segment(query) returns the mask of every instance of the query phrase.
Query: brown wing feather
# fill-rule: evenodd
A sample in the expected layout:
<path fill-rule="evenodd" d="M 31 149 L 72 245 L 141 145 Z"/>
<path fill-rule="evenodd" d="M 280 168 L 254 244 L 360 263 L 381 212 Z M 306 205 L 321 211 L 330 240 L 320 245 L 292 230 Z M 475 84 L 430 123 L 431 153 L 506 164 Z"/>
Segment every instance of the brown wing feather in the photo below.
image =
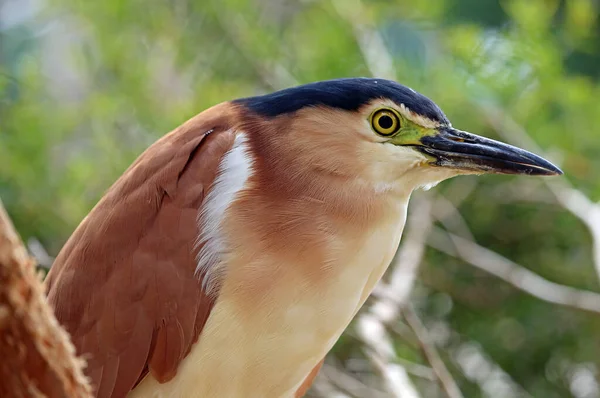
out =
<path fill-rule="evenodd" d="M 144 152 L 111 188 L 75 231 L 57 258 L 47 278 L 48 298 L 60 323 L 68 330 L 78 351 L 88 359 L 87 373 L 96 389 L 96 397 L 124 397 L 149 372 L 160 382 L 168 381 L 175 375 L 180 362 L 188 353 L 201 332 L 214 302 L 200 290 L 201 280 L 195 275 L 198 231 L 197 218 L 206 191 L 215 178 L 220 160 L 233 144 L 234 134 L 229 131 L 235 113 L 226 103 L 204 112 L 158 141 Z"/>

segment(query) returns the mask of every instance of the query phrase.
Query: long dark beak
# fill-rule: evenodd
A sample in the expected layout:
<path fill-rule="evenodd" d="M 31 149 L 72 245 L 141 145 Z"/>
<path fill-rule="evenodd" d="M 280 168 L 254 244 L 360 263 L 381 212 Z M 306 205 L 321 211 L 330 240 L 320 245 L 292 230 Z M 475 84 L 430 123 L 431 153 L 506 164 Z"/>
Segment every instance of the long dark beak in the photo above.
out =
<path fill-rule="evenodd" d="M 564 174 L 559 168 L 541 157 L 520 148 L 448 127 L 439 128 L 439 133 L 435 135 L 422 137 L 419 141 L 423 144 L 414 147 L 418 150 L 435 158 L 434 164 L 438 166 L 488 173 L 511 174 L 523 174 L 541 176 L 560 175 Z"/>

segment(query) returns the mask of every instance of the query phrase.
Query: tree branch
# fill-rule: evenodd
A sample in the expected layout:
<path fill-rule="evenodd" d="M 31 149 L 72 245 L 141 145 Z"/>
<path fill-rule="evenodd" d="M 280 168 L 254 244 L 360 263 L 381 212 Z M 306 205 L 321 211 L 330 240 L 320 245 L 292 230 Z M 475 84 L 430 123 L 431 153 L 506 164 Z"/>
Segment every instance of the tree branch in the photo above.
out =
<path fill-rule="evenodd" d="M 65 397 L 82 398 L 92 397 L 91 389 L 83 373 L 84 361 L 75 358 L 75 350 L 69 339 L 68 334 L 61 328 L 45 300 L 43 285 L 34 271 L 34 261 L 29 257 L 0 201 L 0 351 L 2 355 L 0 362 L 0 397 L 24 397 L 43 396 L 51 398 Z"/>

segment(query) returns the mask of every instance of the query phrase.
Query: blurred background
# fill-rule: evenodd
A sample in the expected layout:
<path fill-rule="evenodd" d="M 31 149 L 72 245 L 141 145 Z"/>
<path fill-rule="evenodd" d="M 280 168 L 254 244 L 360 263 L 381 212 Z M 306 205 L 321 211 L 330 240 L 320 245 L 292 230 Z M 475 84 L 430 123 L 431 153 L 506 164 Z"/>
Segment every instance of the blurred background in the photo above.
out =
<path fill-rule="evenodd" d="M 545 156 L 563 168 L 565 177 L 545 179 L 503 176 L 459 177 L 414 195 L 401 248 L 387 276 L 332 351 L 310 395 L 314 397 L 600 397 L 600 178 L 600 2 L 596 0 L 303 0 L 100 0 L 0 0 L 0 195 L 17 228 L 42 267 L 47 269 L 72 231 L 112 183 L 149 144 L 200 111 L 219 102 L 317 80 L 351 76 L 372 76 L 392 78 L 429 96 L 443 108 L 456 127 L 524 147 Z"/>

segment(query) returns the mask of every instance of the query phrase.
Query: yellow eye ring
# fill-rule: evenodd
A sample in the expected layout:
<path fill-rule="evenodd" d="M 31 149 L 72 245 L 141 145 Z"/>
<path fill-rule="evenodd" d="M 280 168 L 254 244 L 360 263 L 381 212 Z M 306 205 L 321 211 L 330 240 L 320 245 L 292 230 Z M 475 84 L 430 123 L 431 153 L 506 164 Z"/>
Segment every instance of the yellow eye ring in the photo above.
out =
<path fill-rule="evenodd" d="M 387 108 L 376 110 L 372 115 L 370 119 L 372 128 L 376 133 L 382 136 L 390 136 L 396 133 L 400 128 L 400 117 L 394 110 Z"/>

